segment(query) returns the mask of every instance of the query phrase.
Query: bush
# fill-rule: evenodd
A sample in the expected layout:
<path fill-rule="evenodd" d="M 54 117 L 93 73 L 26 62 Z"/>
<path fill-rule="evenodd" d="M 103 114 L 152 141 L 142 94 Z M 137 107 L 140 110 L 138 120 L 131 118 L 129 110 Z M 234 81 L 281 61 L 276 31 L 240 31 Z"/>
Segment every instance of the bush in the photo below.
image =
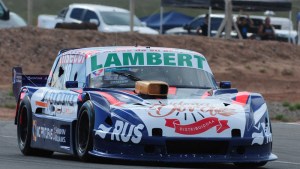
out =
<path fill-rule="evenodd" d="M 275 117 L 276 120 L 286 122 L 289 120 L 282 114 L 277 114 Z"/>
<path fill-rule="evenodd" d="M 300 110 L 300 103 L 297 103 L 293 106 L 298 110 Z"/>
<path fill-rule="evenodd" d="M 293 104 L 289 105 L 288 109 L 291 111 L 295 111 L 296 109 L 295 105 L 291 105 Z"/>
<path fill-rule="evenodd" d="M 286 101 L 282 103 L 282 106 L 287 107 L 291 106 L 290 105 L 290 103 Z"/>

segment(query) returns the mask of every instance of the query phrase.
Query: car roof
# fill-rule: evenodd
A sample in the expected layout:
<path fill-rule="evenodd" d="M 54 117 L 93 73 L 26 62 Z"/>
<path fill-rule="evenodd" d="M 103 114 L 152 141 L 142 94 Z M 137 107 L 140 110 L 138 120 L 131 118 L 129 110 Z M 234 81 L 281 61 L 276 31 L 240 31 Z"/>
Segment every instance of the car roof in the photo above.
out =
<path fill-rule="evenodd" d="M 174 48 L 160 47 L 139 46 L 138 46 L 108 46 L 104 47 L 93 47 L 85 48 L 73 49 L 67 50 L 69 49 L 63 49 L 67 52 L 62 52 L 62 55 L 65 55 L 74 54 L 74 53 L 83 55 L 87 58 L 91 56 L 99 53 L 114 52 L 121 52 L 140 51 L 150 51 L 167 52 L 186 53 L 194 54 L 196 55 L 200 55 L 204 57 L 203 55 L 197 52 L 189 50 L 183 49 Z"/>
<path fill-rule="evenodd" d="M 113 11 L 114 12 L 129 12 L 128 10 L 121 8 L 110 6 L 101 5 L 97 4 L 92 4 L 78 3 L 74 3 L 69 6 L 71 7 L 76 7 L 88 9 L 93 10 L 105 12 Z"/>

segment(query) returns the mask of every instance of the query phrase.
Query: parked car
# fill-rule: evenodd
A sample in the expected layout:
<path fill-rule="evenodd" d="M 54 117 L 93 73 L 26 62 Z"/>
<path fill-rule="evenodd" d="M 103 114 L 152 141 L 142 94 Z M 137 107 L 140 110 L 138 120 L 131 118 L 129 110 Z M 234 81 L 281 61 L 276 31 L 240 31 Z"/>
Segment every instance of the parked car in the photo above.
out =
<path fill-rule="evenodd" d="M 203 14 L 196 17 L 191 21 L 188 23 L 184 24 L 184 26 L 182 27 L 178 27 L 170 29 L 165 32 L 165 34 L 180 34 L 197 34 L 197 28 L 198 28 L 204 23 L 206 14 Z M 224 14 L 211 14 L 211 36 L 214 36 L 217 32 L 224 18 Z"/>
<path fill-rule="evenodd" d="M 12 12 L 9 11 L 9 10 L 2 1 L 3 0 L 0 0 L 0 28 L 5 28 L 18 27 L 22 27 L 27 26 L 26 22 L 18 15 L 16 13 Z"/>
<path fill-rule="evenodd" d="M 88 22 L 96 24 L 98 26 L 98 30 L 102 32 L 126 32 L 130 31 L 130 13 L 128 10 L 120 8 L 108 6 L 89 4 L 72 4 L 62 10 L 57 16 L 53 15 L 38 15 L 38 27 L 51 29 L 55 28 L 57 23 L 84 23 Z M 145 26 L 135 15 L 134 17 L 134 31 L 139 33 L 148 34 L 158 34 L 158 31 Z"/>
<path fill-rule="evenodd" d="M 275 32 L 276 40 L 289 42 L 289 38 L 291 43 L 297 43 L 297 31 L 293 30 L 293 24 L 291 20 L 287 18 L 279 17 L 270 17 L 271 19 L 271 23 L 274 27 L 275 28 Z M 204 23 L 205 14 L 203 14 L 198 16 L 189 23 L 185 24 L 183 27 L 179 27 L 167 30 L 165 34 L 197 34 L 196 30 Z M 263 16 L 251 15 L 250 18 L 253 22 L 253 27 L 249 29 L 248 33 L 248 37 L 251 37 L 259 39 L 259 38 L 260 37 L 256 36 L 260 25 L 264 23 L 264 18 L 265 20 L 266 16 Z M 224 14 L 211 14 L 211 36 L 213 36 L 217 33 L 218 29 L 222 22 L 224 18 Z M 237 38 L 237 33 L 233 30 L 230 35 Z M 234 15 L 232 20 L 236 21 L 238 15 Z M 247 17 L 242 15 L 241 15 L 240 17 Z"/>
<path fill-rule="evenodd" d="M 50 155 L 54 152 L 59 152 L 77 155 L 81 160 L 88 160 L 94 157 L 100 157 L 142 161 L 232 163 L 239 166 L 256 167 L 265 165 L 269 161 L 276 160 L 277 156 L 272 153 L 272 129 L 266 102 L 261 94 L 239 91 L 231 86 L 230 81 L 221 81 L 218 85 L 209 66 L 206 58 L 200 53 L 188 50 L 162 47 L 124 46 L 114 46 L 112 47 L 103 47 L 76 49 L 68 49 L 60 51 L 52 67 L 49 76 L 34 75 L 22 75 L 20 67 L 13 70 L 13 83 L 17 104 L 15 122 L 17 126 L 17 138 L 20 151 L 25 155 Z"/>

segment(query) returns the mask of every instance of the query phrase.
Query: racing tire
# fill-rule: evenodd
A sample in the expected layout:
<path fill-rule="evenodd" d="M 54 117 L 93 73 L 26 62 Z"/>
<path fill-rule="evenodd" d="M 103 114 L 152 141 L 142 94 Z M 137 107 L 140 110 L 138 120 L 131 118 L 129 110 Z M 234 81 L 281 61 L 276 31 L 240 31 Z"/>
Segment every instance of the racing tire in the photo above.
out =
<path fill-rule="evenodd" d="M 89 100 L 84 103 L 80 109 L 78 119 L 76 126 L 75 137 L 75 141 L 76 153 L 79 158 L 80 159 L 87 162 L 92 160 L 93 158 L 89 153 L 93 148 L 93 138 L 94 120 L 95 120 L 93 107 L 91 101 L 90 102 Z"/>
<path fill-rule="evenodd" d="M 243 168 L 250 168 L 248 167 L 254 168 L 261 167 L 267 164 L 266 160 L 265 162 L 260 162 L 254 163 L 256 162 L 250 163 L 234 163 L 235 166 Z"/>
<path fill-rule="evenodd" d="M 17 133 L 18 145 L 20 150 L 25 156 L 29 155 L 38 156 L 51 156 L 53 153 L 53 151 L 51 151 L 39 149 L 32 148 L 30 147 L 32 135 L 32 112 L 30 104 L 29 99 L 25 97 L 20 103 L 19 110 L 18 108 L 17 125 Z"/>

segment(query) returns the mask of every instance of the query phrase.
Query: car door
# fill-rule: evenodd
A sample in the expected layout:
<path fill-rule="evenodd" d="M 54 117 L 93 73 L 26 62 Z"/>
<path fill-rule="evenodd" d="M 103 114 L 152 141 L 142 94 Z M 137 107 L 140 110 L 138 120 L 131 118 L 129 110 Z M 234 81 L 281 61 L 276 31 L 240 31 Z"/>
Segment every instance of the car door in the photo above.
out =
<path fill-rule="evenodd" d="M 100 21 L 99 18 L 95 12 L 90 10 L 86 10 L 86 11 L 83 18 L 83 22 L 87 22 L 88 23 L 92 21 L 90 20 L 97 20 L 99 25 L 100 25 Z"/>
<path fill-rule="evenodd" d="M 33 132 L 32 134 L 33 142 L 31 142 L 31 146 L 37 148 L 46 149 L 54 151 L 69 153 L 73 152 L 72 148 L 73 122 L 77 118 L 78 102 L 77 104 L 78 97 L 78 93 L 66 88 L 65 84 L 70 78 L 73 62 L 76 55 L 63 55 L 56 60 L 52 69 L 49 75 L 47 86 L 39 88 L 33 94 L 31 98 L 31 103 L 33 114 L 32 120 L 33 120 L 32 128 Z"/>
<path fill-rule="evenodd" d="M 81 23 L 82 23 L 82 19 L 85 11 L 85 9 L 79 8 L 73 8 L 71 11 L 70 15 L 69 20 L 66 20 L 66 22 Z"/>
<path fill-rule="evenodd" d="M 65 57 L 71 58 L 67 55 L 63 56 L 56 60 L 56 65 L 49 77 L 48 83 L 47 87 L 40 88 L 37 92 L 34 93 L 31 99 L 32 109 L 35 114 L 39 116 L 43 116 L 44 118 L 51 119 L 57 119 L 63 121 L 71 121 L 77 118 L 77 112 L 78 106 L 77 102 L 79 94 L 70 89 L 66 89 L 66 81 L 69 81 L 73 64 L 71 59 L 62 59 Z M 71 55 L 72 57 L 76 57 L 76 55 Z"/>

